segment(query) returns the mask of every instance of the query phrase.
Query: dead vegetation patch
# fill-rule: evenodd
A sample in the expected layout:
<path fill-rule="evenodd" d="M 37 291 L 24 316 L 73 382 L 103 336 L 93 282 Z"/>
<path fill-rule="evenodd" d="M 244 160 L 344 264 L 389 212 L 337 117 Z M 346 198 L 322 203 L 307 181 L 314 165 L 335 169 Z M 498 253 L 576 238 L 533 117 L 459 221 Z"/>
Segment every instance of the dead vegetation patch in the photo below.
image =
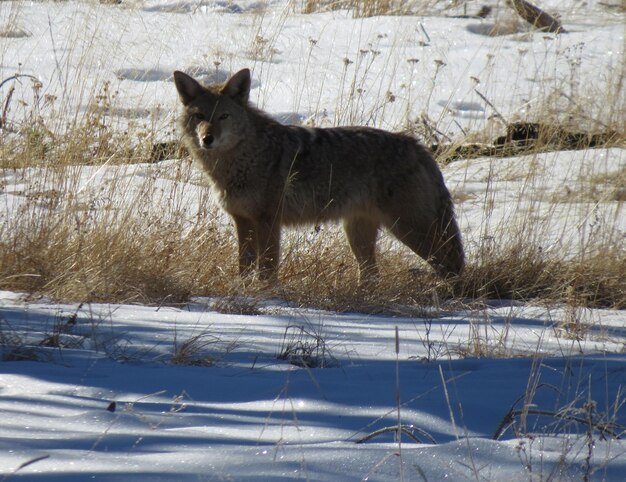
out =
<path fill-rule="evenodd" d="M 560 125 L 536 122 L 514 122 L 507 125 L 505 134 L 497 137 L 490 143 L 434 143 L 429 146 L 441 164 L 446 164 L 455 160 L 482 157 L 510 157 L 533 153 L 566 150 L 577 150 L 602 147 L 621 146 L 626 144 L 626 137 L 617 131 L 609 130 L 597 132 L 574 131 Z"/>

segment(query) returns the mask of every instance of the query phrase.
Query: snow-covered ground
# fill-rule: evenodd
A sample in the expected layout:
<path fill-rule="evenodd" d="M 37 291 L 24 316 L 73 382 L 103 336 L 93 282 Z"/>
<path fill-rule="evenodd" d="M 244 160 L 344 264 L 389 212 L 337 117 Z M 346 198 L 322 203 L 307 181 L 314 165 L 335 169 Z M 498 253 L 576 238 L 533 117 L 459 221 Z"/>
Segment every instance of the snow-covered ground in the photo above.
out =
<path fill-rule="evenodd" d="M 219 300 L 195 298 L 183 306 L 62 304 L 17 293 L 0 292 L 0 480 L 254 480 L 264 481 L 421 480 L 623 480 L 626 469 L 626 443 L 615 437 L 625 435 L 626 315 L 623 311 L 497 303 L 455 312 L 427 307 L 420 317 L 330 313 L 292 306 L 281 300 L 254 301 L 259 315 L 218 314 Z M 33 112 L 47 119 L 89 109 L 92 94 L 109 82 L 111 126 L 145 125 L 166 139 L 174 136 L 177 101 L 171 70 L 190 70 L 207 82 L 243 67 L 253 68 L 253 100 L 266 110 L 287 119 L 324 125 L 356 123 L 398 129 L 425 115 L 450 137 L 498 123 L 477 90 L 508 120 L 523 119 L 556 92 L 562 94 L 552 107 L 568 111 L 576 101 L 589 109 L 590 127 L 602 126 L 606 112 L 626 105 L 625 93 L 610 92 L 611 79 L 624 68 L 625 13 L 606 2 L 540 2 L 543 8 L 559 10 L 569 34 L 556 36 L 530 31 L 492 37 L 480 34 L 495 21 L 455 17 L 464 11 L 438 4 L 428 15 L 356 19 L 346 10 L 303 15 L 298 4 L 285 2 L 181 2 L 161 0 L 110 5 L 93 2 L 0 2 L 0 30 L 16 33 L 0 39 L 0 81 L 18 73 L 37 77 L 39 88 L 26 76 L 1 86 L 2 99 L 15 86 L 6 128 L 15 129 Z M 626 149 L 617 148 L 545 153 L 506 159 L 473 159 L 451 163 L 443 172 L 456 200 L 459 220 L 470 254 L 488 237 L 518 236 L 530 222 L 544 249 L 575 253 L 609 225 L 614 243 L 624 243 L 623 187 L 613 181 L 626 167 Z M 34 199 L 42 199 L 36 210 L 63 209 L 66 198 L 92 214 L 91 223 L 150 191 L 155 211 L 176 192 L 175 201 L 192 222 L 206 182 L 183 161 L 173 159 L 150 165 L 4 170 L 0 173 L 0 222 L 4 223 Z M 301 368 L 278 355 L 306 347 L 325 368 Z M 357 444 L 366 435 L 399 422 L 418 439 L 403 436 L 400 444 L 389 431 Z M 58 204 L 45 203 L 49 190 L 59 189 Z M 585 328 L 575 337 L 565 328 L 573 322 Z M 609 92 L 613 105 L 600 109 Z M 504 15 L 505 7 L 497 2 L 497 15 Z"/>
<path fill-rule="evenodd" d="M 517 439 L 510 429 L 497 441 L 491 439 L 510 409 L 521 409 L 525 400 L 533 408 L 585 420 L 584 404 L 594 400 L 594 423 L 623 422 L 623 387 L 626 382 L 624 312 L 590 310 L 583 315 L 593 326 L 583 343 L 560 336 L 556 324 L 567 316 L 562 310 L 507 305 L 464 313 L 435 313 L 429 318 L 396 318 L 311 311 L 267 303 L 256 316 L 226 315 L 211 310 L 211 300 L 197 300 L 182 308 L 108 305 L 58 305 L 43 300 L 27 303 L 17 295 L 4 292 L 0 312 L 4 333 L 22 337 L 23 356 L 37 361 L 3 361 L 0 392 L 0 464 L 5 475 L 32 459 L 48 456 L 18 472 L 26 480 L 224 480 L 549 480 L 582 480 L 590 442 L 592 480 L 622 480 L 626 465 L 626 444 L 594 431 L 591 443 L 586 437 L 585 425 L 551 416 L 527 418 L 525 431 L 534 437 Z M 320 337 L 326 344 L 317 351 L 329 368 L 300 369 L 276 357 L 289 346 L 316 342 Z M 400 447 L 388 432 L 359 445 L 355 442 L 367 434 L 397 424 L 398 418 L 415 432 L 420 444 L 406 437 Z M 175 355 L 188 340 L 195 340 L 197 351 L 191 350 L 189 363 L 211 359 L 213 366 L 175 365 Z M 64 349 L 37 346 L 46 335 L 58 331 L 75 317 L 75 325 L 63 335 Z M 479 342 L 489 357 L 463 358 Z M 398 328 L 399 354 L 394 353 Z M 115 411 L 106 410 L 115 401 Z"/>
<path fill-rule="evenodd" d="M 2 80 L 17 73 L 35 76 L 42 85 L 36 94 L 26 77 L 14 85 L 13 103 L 22 98 L 42 116 L 58 114 L 60 103 L 71 113 L 88 109 L 95 93 L 104 94 L 104 83 L 108 83 L 107 94 L 113 100 L 112 113 L 150 126 L 166 137 L 172 130 L 171 114 L 179 107 L 171 73 L 174 69 L 189 71 L 204 81 L 224 80 L 227 75 L 245 66 L 252 69 L 253 82 L 252 99 L 262 108 L 289 119 L 314 121 L 318 125 L 355 123 L 398 129 L 427 116 L 439 131 L 453 137 L 465 130 L 480 130 L 496 112 L 476 93 L 477 89 L 508 122 L 538 111 L 584 107 L 594 129 L 600 128 L 607 112 L 607 86 L 623 69 L 624 15 L 620 9 L 605 6 L 612 2 L 542 2 L 543 6 L 561 12 L 568 35 L 548 35 L 521 27 L 517 33 L 491 37 L 476 32 L 489 31 L 495 25 L 513 26 L 516 15 L 498 1 L 492 15 L 486 20 L 462 18 L 464 2 L 432 2 L 427 16 L 394 16 L 356 18 L 347 10 L 304 15 L 298 2 L 216 1 L 130 0 L 117 5 L 93 2 L 2 2 L 0 29 L 14 36 L 0 42 L 0 73 Z M 476 13 L 480 6 L 467 1 L 467 13 Z M 623 92 L 611 101 L 626 104 Z"/>

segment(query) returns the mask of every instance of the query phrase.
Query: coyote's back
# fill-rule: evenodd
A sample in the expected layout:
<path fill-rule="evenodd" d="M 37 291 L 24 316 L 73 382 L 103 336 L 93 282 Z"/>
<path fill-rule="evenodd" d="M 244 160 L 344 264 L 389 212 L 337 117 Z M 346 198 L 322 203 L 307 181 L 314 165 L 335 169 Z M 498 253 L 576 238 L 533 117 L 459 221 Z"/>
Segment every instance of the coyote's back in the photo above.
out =
<path fill-rule="evenodd" d="M 250 73 L 245 68 L 223 84 L 203 87 L 186 74 L 175 72 L 176 86 L 185 109 L 181 121 L 184 142 L 211 177 L 223 207 L 233 218 L 238 233 L 240 274 L 248 274 L 258 267 L 262 278 L 274 278 L 277 272 L 281 224 L 318 223 L 329 220 L 343 220 L 347 238 L 358 263 L 361 283 L 376 276 L 375 244 L 379 229 L 384 226 L 412 250 L 426 260 L 443 276 L 458 275 L 464 267 L 464 252 L 451 198 L 437 164 L 428 150 L 412 137 L 365 127 L 344 127 L 317 129 L 281 125 L 249 105 Z"/>

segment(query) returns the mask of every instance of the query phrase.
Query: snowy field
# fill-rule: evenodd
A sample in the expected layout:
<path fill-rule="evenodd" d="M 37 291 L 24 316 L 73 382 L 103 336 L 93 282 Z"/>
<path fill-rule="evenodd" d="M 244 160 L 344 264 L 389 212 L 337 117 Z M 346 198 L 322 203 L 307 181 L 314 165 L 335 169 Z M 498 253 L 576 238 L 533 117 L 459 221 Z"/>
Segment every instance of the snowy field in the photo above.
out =
<path fill-rule="evenodd" d="M 425 307 L 417 312 L 399 306 L 394 316 L 328 312 L 294 306 L 280 299 L 227 301 L 255 307 L 253 316 L 219 313 L 223 300 L 197 297 L 182 305 L 60 303 L 28 293 L 0 292 L 0 480 L 113 481 L 353 481 L 466 481 L 623 481 L 626 473 L 626 394 L 626 312 L 587 308 L 573 304 L 500 302 L 467 303 L 467 308 Z M 348 9 L 304 14 L 298 2 L 196 2 L 153 0 L 110 4 L 94 2 L 0 2 L 0 81 L 19 74 L 0 88 L 3 106 L 10 87 L 14 89 L 5 129 L 19 131 L 19 121 L 35 114 L 47 122 L 90 110 L 94 93 L 105 92 L 110 105 L 105 121 L 116 129 L 147 130 L 159 140 L 175 139 L 178 102 L 171 74 L 174 69 L 189 71 L 205 82 L 221 80 L 242 67 L 253 69 L 253 102 L 283 120 L 317 125 L 364 124 L 395 130 L 426 122 L 453 140 L 468 132 L 503 133 L 497 115 L 511 121 L 584 109 L 589 114 L 585 128 L 599 129 L 620 113 L 626 123 L 626 93 L 613 91 L 614 79 L 624 72 L 626 14 L 620 2 L 540 1 L 542 8 L 558 11 L 569 34 L 544 34 L 516 24 L 505 2 L 494 2 L 494 13 L 486 19 L 466 18 L 462 2 L 432 2 L 414 15 L 355 18 Z M 488 238 L 519 237 L 530 223 L 543 250 L 577 256 L 601 234 L 626 250 L 623 178 L 626 167 L 626 148 L 613 147 L 575 151 L 557 151 L 502 159 L 484 158 L 455 161 L 444 168 L 470 258 Z M 171 200 L 191 226 L 207 192 L 205 179 L 186 160 L 170 159 L 152 164 L 23 168 L 0 170 L 0 224 L 28 208 L 43 213 L 80 206 L 91 224 L 151 193 L 153 212 L 172 213 Z M 500 35 L 484 35 L 496 25 L 508 29 Z M 467 1 L 467 13 L 478 11 L 480 4 Z M 297 363 L 305 352 L 312 368 Z M 227 218 L 216 221 L 230 231 Z M 54 189 L 56 203 L 45 201 Z"/>
<path fill-rule="evenodd" d="M 209 300 L 198 300 L 182 308 L 108 305 L 70 306 L 45 302 L 25 303 L 16 295 L 2 293 L 1 318 L 28 339 L 38 361 L 2 362 L 0 463 L 4 474 L 10 474 L 26 461 L 48 456 L 8 478 L 31 480 L 371 480 L 581 480 L 586 473 L 594 480 L 622 480 L 626 465 L 626 444 L 593 430 L 589 439 L 584 423 L 573 422 L 572 418 L 586 419 L 585 404 L 594 401 L 593 420 L 615 432 L 624 430 L 610 423 L 624 423 L 623 388 L 626 381 L 623 311 L 586 311 L 594 327 L 583 344 L 560 336 L 555 324 L 567 314 L 536 307 L 508 306 L 464 313 L 438 313 L 427 319 L 338 314 L 290 308 L 270 303 L 256 316 L 224 315 L 211 311 Z M 293 341 L 315 344 L 320 336 L 327 344 L 316 351 L 329 368 L 304 369 L 276 358 Z M 529 416 L 521 430 L 530 436 L 518 439 L 509 426 L 498 441 L 492 439 L 510 409 L 520 410 L 526 400 L 534 409 L 562 414 L 564 418 Z M 64 335 L 64 349 L 41 347 L 41 338 L 76 315 L 76 326 Z M 173 365 L 178 346 L 193 339 L 198 349 L 189 357 L 199 363 L 211 356 L 215 366 Z M 420 442 L 404 437 L 400 446 L 391 433 L 384 433 L 358 445 L 356 441 L 379 429 L 396 425 L 399 418 Z M 462 356 L 480 342 L 491 355 L 481 358 Z M 395 328 L 399 331 L 399 356 L 395 352 Z M 395 403 L 398 386 L 401 404 Z M 115 412 L 106 410 L 115 401 Z"/>

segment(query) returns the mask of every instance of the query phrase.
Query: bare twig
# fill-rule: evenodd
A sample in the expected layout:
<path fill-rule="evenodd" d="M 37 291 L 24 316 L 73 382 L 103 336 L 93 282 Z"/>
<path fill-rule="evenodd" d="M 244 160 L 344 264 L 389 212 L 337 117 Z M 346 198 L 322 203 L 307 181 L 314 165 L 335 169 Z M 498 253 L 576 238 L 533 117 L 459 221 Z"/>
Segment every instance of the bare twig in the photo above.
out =
<path fill-rule="evenodd" d="M 382 428 L 364 436 L 356 440 L 356 444 L 360 444 L 366 442 L 380 435 L 387 433 L 396 433 L 400 432 L 406 435 L 417 443 L 424 443 L 414 434 L 416 432 L 426 438 L 431 444 L 438 444 L 429 433 L 424 430 L 411 425 L 401 425 L 399 426 L 391 426 Z"/>
<path fill-rule="evenodd" d="M 508 126 L 509 124 L 507 121 L 500 113 L 493 104 L 493 103 L 488 100 L 482 93 L 475 88 L 474 90 L 479 97 L 494 111 L 496 117 L 500 118 L 504 123 L 504 124 Z"/>
<path fill-rule="evenodd" d="M 616 429 L 622 429 L 614 423 L 593 422 L 590 417 L 583 418 L 572 415 L 566 412 L 558 412 L 546 410 L 528 408 L 519 410 L 511 410 L 506 414 L 497 428 L 492 437 L 493 440 L 499 440 L 503 434 L 513 423 L 515 419 L 523 415 L 533 415 L 550 417 L 573 422 L 592 427 L 604 435 L 606 434 L 616 439 L 621 438 Z"/>
<path fill-rule="evenodd" d="M 14 75 L 9 77 L 5 79 L 0 82 L 0 87 L 1 89 L 4 85 L 4 84 L 9 82 L 13 80 L 16 80 L 23 77 L 29 78 L 36 81 L 40 80 L 36 77 L 32 75 L 26 74 L 16 74 Z"/>
<path fill-rule="evenodd" d="M 4 104 L 0 118 L 0 128 L 4 128 L 6 125 L 6 121 L 8 113 L 8 111 L 12 96 L 15 90 L 15 86 L 12 86 L 7 95 Z"/>
<path fill-rule="evenodd" d="M 0 118 L 0 128 L 4 128 L 6 125 L 6 117 L 7 119 L 9 105 L 14 92 L 14 86 L 12 86 L 8 93 L 6 97 Z M 27 74 L 19 74 L 19 73 L 5 79 L 0 82 L 0 89 L 7 83 L 11 81 L 21 79 L 19 78 L 25 77 L 38 82 L 39 81 L 35 76 Z"/>
<path fill-rule="evenodd" d="M 12 472 L 12 474 L 6 475 L 6 476 L 2 478 L 0 482 L 4 482 L 11 475 L 16 473 L 22 469 L 40 461 L 44 460 L 49 458 L 51 456 L 48 454 L 42 456 L 36 457 L 27 461 L 23 463 Z"/>

